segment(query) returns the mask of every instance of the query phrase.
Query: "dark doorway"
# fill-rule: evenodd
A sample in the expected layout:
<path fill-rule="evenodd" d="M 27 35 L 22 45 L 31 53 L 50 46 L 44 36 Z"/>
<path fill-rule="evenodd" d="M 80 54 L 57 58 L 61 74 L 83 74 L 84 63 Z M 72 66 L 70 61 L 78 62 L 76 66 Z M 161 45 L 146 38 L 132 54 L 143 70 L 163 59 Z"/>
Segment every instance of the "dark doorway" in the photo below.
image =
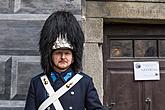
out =
<path fill-rule="evenodd" d="M 165 98 L 165 54 L 165 25 L 159 24 L 125 24 L 127 23 L 120 24 L 110 23 L 108 24 L 104 24 L 104 41 L 103 45 L 104 67 L 104 105 L 110 110 L 165 110 L 165 102 L 163 101 Z M 147 81 L 135 81 L 134 78 L 133 61 L 158 61 L 160 68 L 160 80 L 155 81 L 151 80 Z"/>

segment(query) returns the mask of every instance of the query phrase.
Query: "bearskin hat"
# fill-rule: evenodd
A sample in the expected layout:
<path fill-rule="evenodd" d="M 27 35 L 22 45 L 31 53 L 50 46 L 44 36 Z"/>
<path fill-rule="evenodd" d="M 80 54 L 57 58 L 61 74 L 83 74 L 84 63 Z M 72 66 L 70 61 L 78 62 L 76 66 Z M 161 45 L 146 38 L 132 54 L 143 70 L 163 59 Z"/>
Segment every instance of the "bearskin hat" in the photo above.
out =
<path fill-rule="evenodd" d="M 51 48 L 54 46 L 54 42 L 58 39 L 59 36 L 64 37 L 62 38 L 67 37 L 67 41 L 70 43 L 73 48 L 72 51 L 74 59 L 74 61 L 71 66 L 72 68 L 75 72 L 80 72 L 78 71 L 82 70 L 82 61 L 83 51 L 84 35 L 80 26 L 78 22 L 72 13 L 64 11 L 57 11 L 50 15 L 45 22 L 41 31 L 39 45 L 39 49 L 41 56 L 41 66 L 44 72 L 45 73 L 47 74 L 53 71 L 54 70 L 52 64 L 52 53 L 53 49 Z"/>

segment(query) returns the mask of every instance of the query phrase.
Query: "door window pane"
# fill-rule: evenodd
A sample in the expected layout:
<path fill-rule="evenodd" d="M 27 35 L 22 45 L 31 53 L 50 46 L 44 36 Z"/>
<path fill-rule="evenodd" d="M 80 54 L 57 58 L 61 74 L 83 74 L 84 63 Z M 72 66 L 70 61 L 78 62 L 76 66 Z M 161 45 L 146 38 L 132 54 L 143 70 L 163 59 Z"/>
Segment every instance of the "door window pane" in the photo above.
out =
<path fill-rule="evenodd" d="M 136 57 L 157 57 L 157 44 L 156 40 L 135 40 L 134 43 L 135 43 L 134 46 L 135 50 L 134 48 L 135 56 Z"/>
<path fill-rule="evenodd" d="M 161 57 L 165 57 L 165 40 L 159 40 L 159 50 L 160 54 L 159 52 L 160 56 Z"/>
<path fill-rule="evenodd" d="M 133 57 L 132 41 L 133 40 L 111 40 L 110 43 L 110 57 Z"/>

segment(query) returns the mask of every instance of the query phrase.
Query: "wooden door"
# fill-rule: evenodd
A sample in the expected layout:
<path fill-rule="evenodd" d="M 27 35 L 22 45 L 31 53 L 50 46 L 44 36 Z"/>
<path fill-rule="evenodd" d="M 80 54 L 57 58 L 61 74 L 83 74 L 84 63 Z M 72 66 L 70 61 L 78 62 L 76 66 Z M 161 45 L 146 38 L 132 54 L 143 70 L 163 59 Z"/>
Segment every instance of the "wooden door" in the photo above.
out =
<path fill-rule="evenodd" d="M 165 46 L 165 36 L 163 32 L 164 27 L 157 25 L 152 25 L 120 24 L 104 24 L 104 43 L 103 47 L 104 61 L 104 105 L 111 110 L 165 110 L 164 104 L 165 106 L 164 98 L 165 100 L 165 87 L 162 86 L 165 82 L 165 77 L 164 72 L 165 68 L 164 63 L 165 52 L 163 47 Z M 158 61 L 160 66 L 160 73 L 161 77 L 160 80 L 156 81 L 148 80 L 150 81 L 136 81 L 134 78 L 133 61 Z"/>

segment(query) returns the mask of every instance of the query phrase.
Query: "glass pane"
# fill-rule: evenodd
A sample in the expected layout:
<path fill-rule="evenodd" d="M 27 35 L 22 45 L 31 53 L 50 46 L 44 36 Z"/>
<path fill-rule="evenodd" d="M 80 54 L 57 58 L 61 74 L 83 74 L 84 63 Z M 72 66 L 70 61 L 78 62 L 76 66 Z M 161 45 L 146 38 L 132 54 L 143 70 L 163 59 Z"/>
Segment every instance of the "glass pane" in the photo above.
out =
<path fill-rule="evenodd" d="M 111 40 L 110 43 L 110 57 L 132 57 L 133 56 L 132 41 L 133 40 Z"/>
<path fill-rule="evenodd" d="M 157 55 L 157 47 L 156 40 L 135 40 L 135 48 L 134 46 L 135 50 L 135 57 L 156 57 Z"/>
<path fill-rule="evenodd" d="M 160 53 L 160 57 L 165 57 L 165 40 L 160 40 L 159 43 L 159 53 L 160 51 L 159 55 Z"/>

